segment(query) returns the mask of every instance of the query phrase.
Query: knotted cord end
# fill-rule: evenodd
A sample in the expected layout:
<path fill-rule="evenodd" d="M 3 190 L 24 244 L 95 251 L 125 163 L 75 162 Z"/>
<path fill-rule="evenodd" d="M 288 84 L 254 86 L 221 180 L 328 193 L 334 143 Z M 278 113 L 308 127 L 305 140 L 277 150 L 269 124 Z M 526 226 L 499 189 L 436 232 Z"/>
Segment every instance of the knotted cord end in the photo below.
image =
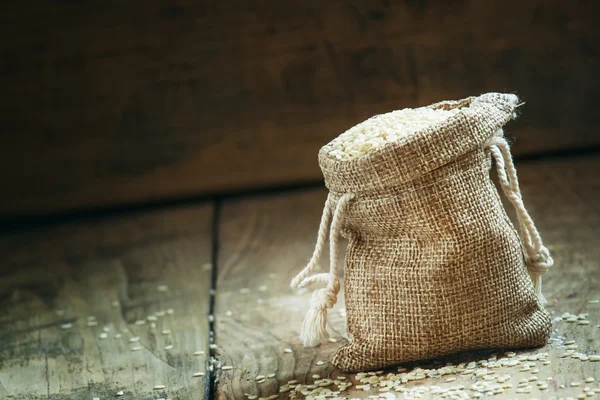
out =
<path fill-rule="evenodd" d="M 549 251 L 546 247 L 542 246 L 539 252 L 533 257 L 526 258 L 526 265 L 531 278 L 540 303 L 544 304 L 548 303 L 542 293 L 542 277 L 554 263 Z"/>
<path fill-rule="evenodd" d="M 334 284 L 325 288 L 317 290 L 312 295 L 310 308 L 304 320 L 300 336 L 303 341 L 305 347 L 312 347 L 316 346 L 329 337 L 327 330 L 327 309 L 333 307 L 337 300 L 336 285 L 339 291 L 339 284 Z"/>

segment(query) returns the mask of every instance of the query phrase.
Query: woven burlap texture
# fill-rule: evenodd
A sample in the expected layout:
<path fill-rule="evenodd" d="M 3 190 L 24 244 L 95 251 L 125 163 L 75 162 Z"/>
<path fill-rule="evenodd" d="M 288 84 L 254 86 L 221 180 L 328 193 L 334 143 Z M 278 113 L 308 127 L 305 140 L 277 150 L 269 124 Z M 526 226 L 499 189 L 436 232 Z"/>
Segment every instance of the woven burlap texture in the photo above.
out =
<path fill-rule="evenodd" d="M 491 160 L 489 144 L 507 122 L 514 118 L 517 105 L 516 95 L 489 93 L 482 96 L 433 104 L 433 108 L 461 108 L 460 112 L 441 123 L 392 143 L 387 144 L 356 160 L 339 161 L 329 156 L 324 147 L 319 154 L 319 162 L 330 194 L 327 207 L 334 209 L 341 196 L 351 193 L 352 197 L 345 209 L 341 232 L 349 241 L 346 254 L 344 283 L 349 343 L 338 350 L 332 364 L 345 371 L 365 371 L 409 361 L 429 359 L 467 350 L 540 346 L 546 344 L 551 328 L 551 320 L 537 296 L 525 265 L 521 239 L 505 212 L 497 190 L 490 178 Z"/>

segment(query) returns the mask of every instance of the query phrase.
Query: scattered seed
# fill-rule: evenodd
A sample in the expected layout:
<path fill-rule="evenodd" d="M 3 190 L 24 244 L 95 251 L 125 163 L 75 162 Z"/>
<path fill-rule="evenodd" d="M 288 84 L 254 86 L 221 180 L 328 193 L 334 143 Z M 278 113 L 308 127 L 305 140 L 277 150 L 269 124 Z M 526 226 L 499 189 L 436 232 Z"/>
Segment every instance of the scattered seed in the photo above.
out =
<path fill-rule="evenodd" d="M 456 381 L 456 377 L 450 377 L 446 379 L 445 382 L 447 383 Z"/>
<path fill-rule="evenodd" d="M 121 338 L 122 335 L 120 333 L 116 333 L 114 336 L 115 339 Z"/>
<path fill-rule="evenodd" d="M 100 332 L 99 339 L 106 339 L 108 336 L 106 332 L 102 332 L 101 334 Z"/>
<path fill-rule="evenodd" d="M 312 378 L 315 379 L 319 379 L 322 377 L 320 376 L 321 375 L 316 374 L 312 375 Z"/>
<path fill-rule="evenodd" d="M 123 396 L 124 392 L 122 391 L 118 391 L 116 394 L 116 396 Z"/>
<path fill-rule="evenodd" d="M 334 343 L 338 342 L 337 341 L 337 339 L 335 338 L 328 338 L 328 341 Z"/>
<path fill-rule="evenodd" d="M 137 351 L 142 350 L 142 347 L 140 346 L 135 346 L 131 347 L 132 352 L 133 351 Z"/>
<path fill-rule="evenodd" d="M 208 317 L 209 322 L 214 322 L 215 319 L 213 314 L 209 314 Z"/>
<path fill-rule="evenodd" d="M 324 361 L 323 361 L 320 360 L 316 362 L 317 363 L 315 364 L 320 366 L 325 364 Z"/>
<path fill-rule="evenodd" d="M 153 390 L 160 390 L 165 389 L 165 386 L 163 385 L 155 385 L 153 388 Z"/>
<path fill-rule="evenodd" d="M 138 336 L 134 337 L 131 337 L 129 340 L 130 343 L 134 343 L 139 341 L 140 339 L 140 337 L 136 337 Z"/>
<path fill-rule="evenodd" d="M 174 313 L 174 309 L 170 308 L 168 309 L 167 309 L 166 313 L 170 315 Z"/>
<path fill-rule="evenodd" d="M 143 325 L 147 322 L 144 320 L 136 320 L 134 324 L 137 325 Z"/>
<path fill-rule="evenodd" d="M 166 285 L 161 285 L 157 286 L 157 291 L 162 292 L 166 292 L 168 290 L 168 286 Z"/>
<path fill-rule="evenodd" d="M 168 335 L 172 332 L 170 330 L 166 329 L 165 329 L 160 332 L 164 335 Z"/>
<path fill-rule="evenodd" d="M 68 329 L 72 328 L 72 323 L 66 323 L 61 325 L 60 324 L 60 328 L 65 330 Z"/>
<path fill-rule="evenodd" d="M 267 378 L 271 379 L 275 377 L 277 375 L 273 373 L 270 374 L 269 375 L 268 373 Z"/>
<path fill-rule="evenodd" d="M 291 353 L 293 352 L 292 349 L 288 348 L 285 348 L 284 351 L 284 353 Z"/>
<path fill-rule="evenodd" d="M 195 356 L 201 356 L 205 354 L 205 352 L 200 350 L 201 351 L 196 351 L 192 354 Z"/>
<path fill-rule="evenodd" d="M 274 394 L 270 396 L 269 395 L 268 399 L 271 400 L 277 399 L 279 396 L 280 395 Z"/>
<path fill-rule="evenodd" d="M 589 300 L 588 303 L 591 304 L 596 304 L 600 303 L 600 300 L 598 299 L 592 299 L 594 300 Z"/>
<path fill-rule="evenodd" d="M 92 321 L 87 321 L 87 326 L 91 327 L 93 326 L 97 326 L 98 324 L 99 323 L 95 320 L 90 320 Z"/>
<path fill-rule="evenodd" d="M 226 311 L 225 315 L 228 317 L 231 317 L 233 315 L 232 311 Z"/>
<path fill-rule="evenodd" d="M 589 378 L 586 378 L 585 382 L 587 383 L 591 383 L 595 381 L 595 378 L 591 377 L 587 377 Z"/>
<path fill-rule="evenodd" d="M 589 357 L 589 361 L 594 362 L 600 362 L 600 355 L 590 355 Z"/>
<path fill-rule="evenodd" d="M 571 382 L 570 385 L 572 387 L 577 387 L 581 385 L 581 382 Z"/>
<path fill-rule="evenodd" d="M 258 396 L 254 395 L 250 395 L 252 396 L 248 396 L 248 400 L 254 400 L 258 399 Z"/>
<path fill-rule="evenodd" d="M 228 370 L 232 370 L 233 368 L 233 366 L 222 366 L 221 369 L 225 371 Z"/>
<path fill-rule="evenodd" d="M 580 320 L 576 323 L 579 325 L 589 325 L 590 323 L 590 321 L 588 320 Z"/>
<path fill-rule="evenodd" d="M 163 348 L 166 350 L 169 350 L 173 348 L 173 345 L 171 344 L 167 345 Z"/>
<path fill-rule="evenodd" d="M 196 377 L 201 377 L 205 376 L 205 373 L 203 372 L 196 372 L 191 376 Z"/>

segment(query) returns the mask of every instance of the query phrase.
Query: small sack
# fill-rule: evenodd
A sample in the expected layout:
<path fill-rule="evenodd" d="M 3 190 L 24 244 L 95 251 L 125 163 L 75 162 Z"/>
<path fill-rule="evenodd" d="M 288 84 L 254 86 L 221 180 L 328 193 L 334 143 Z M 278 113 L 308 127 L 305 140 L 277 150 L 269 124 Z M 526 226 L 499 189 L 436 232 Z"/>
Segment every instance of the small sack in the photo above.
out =
<path fill-rule="evenodd" d="M 348 239 L 345 267 L 345 295 L 349 344 L 338 349 L 332 363 L 341 370 L 353 372 L 374 369 L 409 361 L 422 360 L 475 349 L 533 347 L 546 344 L 551 330 L 551 318 L 543 306 L 541 278 L 553 261 L 523 203 L 508 143 L 503 137 L 502 126 L 516 117 L 517 95 L 490 93 L 457 101 L 447 101 L 424 107 L 424 111 L 439 110 L 454 111 L 448 118 L 374 148 L 362 155 L 348 160 L 333 156 L 335 140 L 321 149 L 318 160 L 329 192 L 318 234 L 316 248 L 308 265 L 292 282 L 293 289 L 319 283 L 326 285 L 313 293 L 310 309 L 303 324 L 301 336 L 307 346 L 317 345 L 327 337 L 327 310 L 336 303 L 340 285 L 337 257 L 339 233 Z M 494 158 L 500 185 L 517 212 L 520 236 L 508 218 L 489 173 Z M 329 235 L 330 247 L 330 272 L 312 275 Z M 391 112 L 365 121 L 394 130 Z"/>

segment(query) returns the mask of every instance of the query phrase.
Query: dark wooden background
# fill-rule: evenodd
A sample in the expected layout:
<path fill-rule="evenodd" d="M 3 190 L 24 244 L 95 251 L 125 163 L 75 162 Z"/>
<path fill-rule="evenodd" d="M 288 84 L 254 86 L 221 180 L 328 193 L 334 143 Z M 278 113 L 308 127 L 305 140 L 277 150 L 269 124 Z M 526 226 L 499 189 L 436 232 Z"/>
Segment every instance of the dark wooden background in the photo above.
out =
<path fill-rule="evenodd" d="M 0 55 L 1 113 L 0 166 L 3 188 L 0 203 L 0 215 L 36 214 L 105 207 L 316 181 L 321 177 L 316 158 L 318 149 L 336 135 L 373 114 L 491 91 L 515 91 L 527 102 L 520 120 L 509 127 L 507 133 L 515 139 L 513 151 L 519 156 L 600 146 L 598 105 L 600 101 L 600 31 L 593 2 L 548 0 L 462 1 L 225 1 L 161 0 L 37 1 L 5 2 L 0 7 Z"/>

